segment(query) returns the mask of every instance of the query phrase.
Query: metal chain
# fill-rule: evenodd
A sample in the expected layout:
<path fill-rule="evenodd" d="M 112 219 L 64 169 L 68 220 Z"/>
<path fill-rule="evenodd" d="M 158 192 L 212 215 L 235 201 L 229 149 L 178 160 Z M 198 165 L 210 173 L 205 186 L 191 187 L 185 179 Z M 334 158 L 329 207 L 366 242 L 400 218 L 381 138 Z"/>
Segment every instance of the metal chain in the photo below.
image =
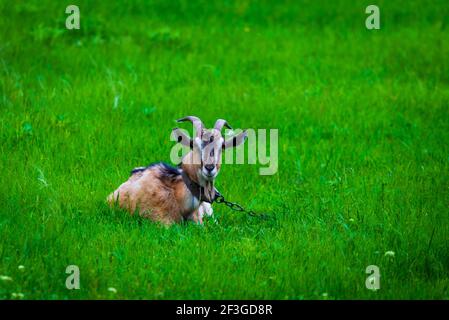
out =
<path fill-rule="evenodd" d="M 267 220 L 271 218 L 273 218 L 273 216 L 265 214 L 266 213 L 258 213 L 252 210 L 247 210 L 243 208 L 240 204 L 233 202 L 227 201 L 220 193 L 215 200 L 215 202 L 219 203 L 223 203 L 227 206 L 232 210 L 239 212 L 244 212 L 253 217 L 258 217 L 262 219 Z"/>

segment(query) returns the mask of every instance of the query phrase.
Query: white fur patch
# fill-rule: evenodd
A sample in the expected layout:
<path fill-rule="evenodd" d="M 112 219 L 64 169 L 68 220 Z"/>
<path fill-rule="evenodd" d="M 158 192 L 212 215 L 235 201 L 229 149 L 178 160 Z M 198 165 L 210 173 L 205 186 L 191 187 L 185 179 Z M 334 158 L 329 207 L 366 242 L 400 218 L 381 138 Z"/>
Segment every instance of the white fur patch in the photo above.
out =
<path fill-rule="evenodd" d="M 201 216 L 202 218 L 205 215 L 209 216 L 209 217 L 213 215 L 213 210 L 211 204 L 207 202 L 202 202 L 199 207 L 198 209 Z"/>

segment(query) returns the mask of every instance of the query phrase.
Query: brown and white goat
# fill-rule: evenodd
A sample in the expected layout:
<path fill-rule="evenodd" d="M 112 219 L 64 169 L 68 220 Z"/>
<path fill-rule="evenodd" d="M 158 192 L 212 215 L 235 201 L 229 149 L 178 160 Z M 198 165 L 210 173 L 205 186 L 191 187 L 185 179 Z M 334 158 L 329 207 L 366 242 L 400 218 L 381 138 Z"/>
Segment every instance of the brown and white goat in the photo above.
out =
<path fill-rule="evenodd" d="M 196 131 L 196 136 L 192 139 L 177 128 L 172 130 L 178 142 L 190 148 L 190 152 L 183 157 L 181 163 L 177 168 L 161 162 L 152 164 L 146 167 L 134 168 L 129 179 L 110 195 L 107 200 L 111 205 L 116 204 L 132 213 L 137 211 L 142 216 L 166 224 L 170 224 L 186 220 L 191 220 L 202 223 L 202 217 L 204 213 L 211 215 L 211 204 L 217 195 L 214 185 L 214 180 L 218 174 L 221 167 L 221 154 L 223 149 L 237 146 L 244 142 L 246 137 L 246 130 L 226 140 L 222 136 L 221 131 L 224 126 L 231 128 L 226 121 L 221 119 L 217 120 L 213 129 L 206 129 L 200 119 L 194 116 L 189 116 L 178 120 L 178 122 L 191 121 Z"/>

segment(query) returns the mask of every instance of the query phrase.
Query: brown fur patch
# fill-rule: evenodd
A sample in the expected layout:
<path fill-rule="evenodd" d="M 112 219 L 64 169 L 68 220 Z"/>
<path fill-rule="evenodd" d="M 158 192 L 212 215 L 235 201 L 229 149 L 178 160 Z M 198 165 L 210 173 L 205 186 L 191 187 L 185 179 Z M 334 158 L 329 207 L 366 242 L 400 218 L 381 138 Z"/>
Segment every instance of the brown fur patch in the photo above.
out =
<path fill-rule="evenodd" d="M 142 171 L 136 172 L 112 194 L 108 198 L 109 203 L 112 204 L 118 201 L 119 206 L 131 212 L 132 213 L 137 210 L 139 214 L 154 221 L 159 221 L 165 224 L 169 224 L 180 221 L 195 209 L 189 210 L 185 206 L 185 200 L 189 191 L 183 182 L 181 177 L 174 168 L 167 169 L 167 165 L 155 164 Z"/>

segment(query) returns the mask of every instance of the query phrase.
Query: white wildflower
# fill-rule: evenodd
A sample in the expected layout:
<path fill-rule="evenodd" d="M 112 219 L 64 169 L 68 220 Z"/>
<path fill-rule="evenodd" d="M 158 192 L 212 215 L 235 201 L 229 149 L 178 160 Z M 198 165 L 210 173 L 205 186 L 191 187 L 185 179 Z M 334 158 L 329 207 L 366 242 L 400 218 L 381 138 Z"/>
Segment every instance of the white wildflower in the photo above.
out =
<path fill-rule="evenodd" d="M 13 299 L 22 299 L 24 298 L 24 294 L 22 293 L 12 293 L 11 296 Z"/>
<path fill-rule="evenodd" d="M 13 279 L 11 277 L 3 275 L 0 275 L 0 280 L 2 281 L 6 281 L 4 282 L 9 281 L 13 281 Z"/>
<path fill-rule="evenodd" d="M 110 292 L 115 293 L 113 294 L 117 293 L 117 289 L 112 287 L 109 287 L 108 290 Z"/>
<path fill-rule="evenodd" d="M 395 252 L 393 251 L 386 251 L 385 254 L 386 257 L 394 257 L 395 256 Z"/>

